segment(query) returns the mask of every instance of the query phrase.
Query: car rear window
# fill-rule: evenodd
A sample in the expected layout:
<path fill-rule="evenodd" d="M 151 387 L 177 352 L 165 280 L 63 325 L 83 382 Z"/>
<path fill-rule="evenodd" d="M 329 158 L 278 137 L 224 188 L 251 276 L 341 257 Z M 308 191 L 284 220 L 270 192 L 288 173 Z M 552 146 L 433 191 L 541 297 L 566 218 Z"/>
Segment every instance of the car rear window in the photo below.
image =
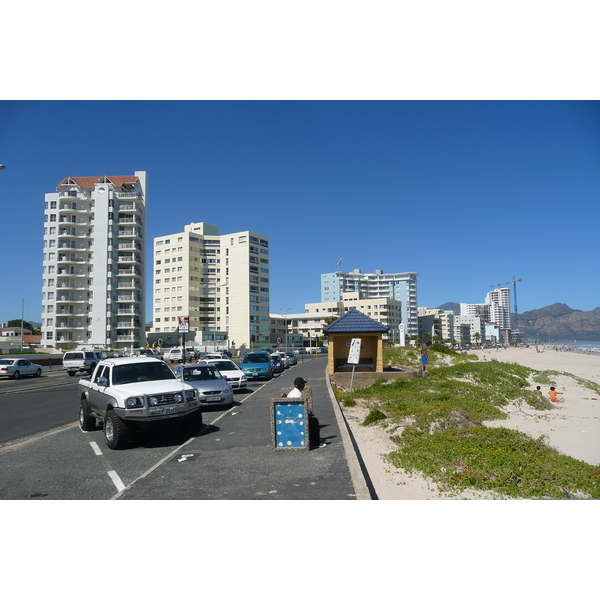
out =
<path fill-rule="evenodd" d="M 81 352 L 69 352 L 64 355 L 64 360 L 80 360 L 84 358 L 83 353 Z"/>
<path fill-rule="evenodd" d="M 222 379 L 220 373 L 212 367 L 206 366 L 207 367 L 202 366 L 186 369 L 184 369 L 183 373 L 183 377 L 184 381 L 198 381 L 211 380 Z"/>
<path fill-rule="evenodd" d="M 270 357 L 265 354 L 249 354 L 244 357 L 243 362 L 246 363 L 266 363 L 270 362 Z"/>

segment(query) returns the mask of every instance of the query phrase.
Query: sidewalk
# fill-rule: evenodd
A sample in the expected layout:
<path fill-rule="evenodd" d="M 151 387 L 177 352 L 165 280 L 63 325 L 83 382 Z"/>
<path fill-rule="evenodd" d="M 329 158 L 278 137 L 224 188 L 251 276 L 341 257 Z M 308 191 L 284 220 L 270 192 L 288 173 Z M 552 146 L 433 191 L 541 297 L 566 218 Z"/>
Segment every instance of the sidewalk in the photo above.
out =
<path fill-rule="evenodd" d="M 113 499 L 216 500 L 250 500 L 255 499 L 318 500 L 369 499 L 369 494 L 347 429 L 337 403 L 330 393 L 325 373 L 326 358 L 308 359 L 289 369 L 253 394 L 236 394 L 235 399 L 241 403 L 225 413 L 204 412 L 204 427 L 201 432 L 117 495 Z M 313 412 L 320 421 L 321 435 L 327 445 L 310 451 L 274 451 L 272 447 L 270 421 L 270 398 L 281 398 L 281 388 L 292 387 L 294 379 L 299 376 L 308 379 L 307 387 L 312 388 Z"/>

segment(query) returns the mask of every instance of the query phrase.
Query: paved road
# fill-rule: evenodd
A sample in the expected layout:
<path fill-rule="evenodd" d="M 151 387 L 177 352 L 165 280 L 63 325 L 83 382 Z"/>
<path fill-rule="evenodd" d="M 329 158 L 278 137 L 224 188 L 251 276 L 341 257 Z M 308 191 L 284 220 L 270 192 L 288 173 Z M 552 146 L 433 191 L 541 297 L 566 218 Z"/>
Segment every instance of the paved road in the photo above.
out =
<path fill-rule="evenodd" d="M 212 421 L 206 412 L 204 430 L 165 459 L 163 463 L 154 468 L 116 495 L 117 499 L 234 499 L 238 500 L 259 499 L 355 499 L 356 495 L 338 423 L 327 390 L 325 376 L 326 358 L 309 359 L 288 370 L 246 398 L 241 404 Z M 319 420 L 325 446 L 309 451 L 291 452 L 273 451 L 269 416 L 271 398 L 280 398 L 282 387 L 292 387 L 294 377 L 302 376 L 309 380 L 308 386 L 312 388 L 313 411 Z"/>
<path fill-rule="evenodd" d="M 349 439 L 344 427 L 340 431 L 335 408 L 328 394 L 325 376 L 326 358 L 309 358 L 264 385 L 252 384 L 251 391 L 235 395 L 236 405 L 229 411 L 216 410 L 205 412 L 203 430 L 189 441 L 182 439 L 178 428 L 141 435 L 124 451 L 112 451 L 105 446 L 102 430 L 82 432 L 77 423 L 78 399 L 75 380 L 59 372 L 44 372 L 43 378 L 15 381 L 2 381 L 0 385 L 0 422 L 3 439 L 0 443 L 0 499 L 355 499 L 357 494 L 352 479 L 358 482 L 359 495 L 365 496 Z M 302 452 L 277 452 L 272 449 L 270 422 L 270 399 L 281 397 L 281 387 L 292 387 L 293 379 L 300 375 L 307 378 L 313 393 L 314 412 L 320 421 L 324 447 Z"/>

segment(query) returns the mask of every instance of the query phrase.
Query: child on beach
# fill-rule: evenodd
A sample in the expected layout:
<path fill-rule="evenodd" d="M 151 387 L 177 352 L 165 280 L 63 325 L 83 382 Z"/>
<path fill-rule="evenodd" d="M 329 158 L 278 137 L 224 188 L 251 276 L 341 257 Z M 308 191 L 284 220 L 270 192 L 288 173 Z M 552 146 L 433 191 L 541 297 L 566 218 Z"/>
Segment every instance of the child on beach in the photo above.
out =
<path fill-rule="evenodd" d="M 564 402 L 564 400 L 558 399 L 557 395 L 563 393 L 561 392 L 556 391 L 554 387 L 550 387 L 549 394 L 549 396 L 552 402 Z"/>

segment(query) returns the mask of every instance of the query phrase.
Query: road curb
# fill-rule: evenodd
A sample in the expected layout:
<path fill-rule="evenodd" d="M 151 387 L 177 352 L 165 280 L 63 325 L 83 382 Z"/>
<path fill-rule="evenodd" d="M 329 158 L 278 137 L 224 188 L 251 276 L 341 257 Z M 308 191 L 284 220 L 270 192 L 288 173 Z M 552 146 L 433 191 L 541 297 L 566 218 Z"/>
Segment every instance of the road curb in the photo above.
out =
<path fill-rule="evenodd" d="M 342 440 L 357 500 L 374 500 L 378 499 L 361 456 L 360 452 L 350 428 L 332 388 L 328 373 L 325 376 L 327 388 L 342 438 Z"/>

